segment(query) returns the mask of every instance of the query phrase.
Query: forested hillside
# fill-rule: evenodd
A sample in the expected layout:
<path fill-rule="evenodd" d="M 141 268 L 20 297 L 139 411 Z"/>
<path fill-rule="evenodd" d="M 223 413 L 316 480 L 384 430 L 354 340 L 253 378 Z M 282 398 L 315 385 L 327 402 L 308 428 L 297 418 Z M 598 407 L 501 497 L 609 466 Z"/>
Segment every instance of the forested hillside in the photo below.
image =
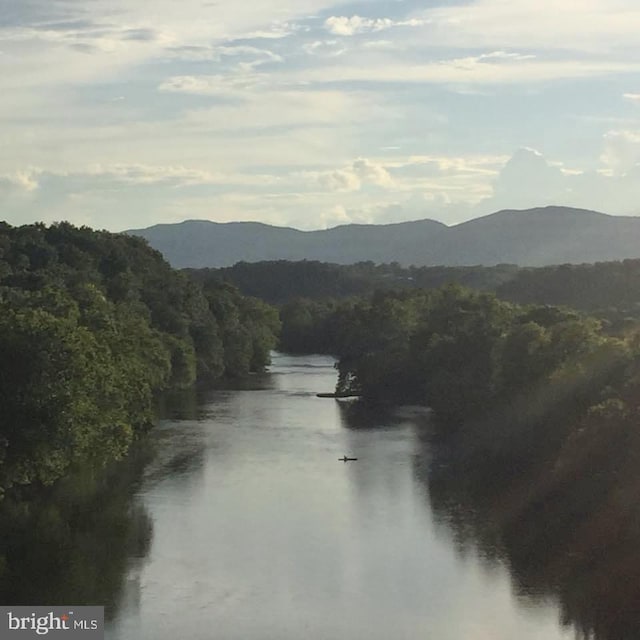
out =
<path fill-rule="evenodd" d="M 284 307 L 283 318 L 301 317 L 313 308 L 315 316 L 324 314 L 323 307 L 333 307 L 346 298 L 369 297 L 377 291 L 392 291 L 418 289 L 433 289 L 448 284 L 458 284 L 480 291 L 494 292 L 499 299 L 525 304 L 567 306 L 603 320 L 608 333 L 615 333 L 636 327 L 640 321 L 640 259 L 624 261 L 528 268 L 507 264 L 490 267 L 477 266 L 459 267 L 402 267 L 398 264 L 377 264 L 366 262 L 350 265 L 341 265 L 309 261 L 292 262 L 282 261 L 254 263 L 238 263 L 232 267 L 219 269 L 190 269 L 185 271 L 199 283 L 228 282 L 238 287 L 241 292 Z M 286 347 L 289 327 L 285 324 L 283 339 Z"/>
<path fill-rule="evenodd" d="M 312 300 L 370 295 L 377 290 L 390 290 L 423 288 L 428 289 L 438 287 L 448 283 L 456 283 L 476 289 L 494 291 L 501 285 L 511 280 L 519 271 L 519 266 L 506 264 L 489 267 L 477 266 L 455 267 L 402 267 L 399 263 L 377 264 L 369 261 L 345 265 L 306 260 L 296 262 L 281 260 L 252 263 L 240 262 L 231 267 L 215 269 L 188 269 L 184 270 L 195 280 L 201 283 L 224 281 L 233 284 L 244 294 L 257 297 L 273 304 L 283 304 L 297 298 L 306 298 Z"/>
<path fill-rule="evenodd" d="M 585 311 L 607 320 L 611 325 L 613 330 L 622 330 L 635 326 L 640 317 L 640 260 L 625 260 L 621 261 L 591 264 L 554 266 L 531 269 L 521 269 L 514 273 L 514 277 L 498 286 L 496 292 L 499 297 L 523 304 L 539 304 L 562 305 Z"/>
<path fill-rule="evenodd" d="M 163 389 L 191 385 L 199 378 L 243 375 L 266 366 L 280 326 L 276 311 L 261 301 L 244 297 L 230 284 L 209 282 L 203 287 L 173 269 L 143 239 L 74 227 L 67 223 L 13 227 L 2 222 L 0 226 L 0 492 L 15 485 L 48 484 L 60 477 L 75 460 L 104 461 L 123 456 L 138 433 L 150 424 L 153 392 Z"/>

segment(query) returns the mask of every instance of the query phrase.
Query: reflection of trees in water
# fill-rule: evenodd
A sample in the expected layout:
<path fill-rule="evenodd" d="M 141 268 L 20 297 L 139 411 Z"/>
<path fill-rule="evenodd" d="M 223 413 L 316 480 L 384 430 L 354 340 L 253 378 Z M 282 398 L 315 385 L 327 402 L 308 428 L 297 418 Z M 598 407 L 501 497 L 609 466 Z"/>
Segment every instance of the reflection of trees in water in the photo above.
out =
<path fill-rule="evenodd" d="M 178 428 L 172 428 L 168 431 L 157 431 L 154 435 L 154 442 L 157 449 L 152 462 L 148 464 L 145 470 L 145 482 L 150 485 L 154 485 L 168 479 L 176 489 L 180 484 L 186 492 L 190 483 L 196 482 L 204 467 L 206 446 L 203 431 L 197 423 L 184 421 Z"/>
<path fill-rule="evenodd" d="M 425 483 L 436 520 L 452 531 L 457 548 L 464 554 L 472 547 L 484 558 L 500 560 L 509 566 L 517 595 L 533 600 L 554 597 L 560 604 L 563 625 L 574 627 L 582 638 L 601 640 L 638 640 L 640 633 L 640 469 L 635 451 L 640 451 L 638 444 L 611 434 L 599 441 L 573 442 L 549 464 L 542 464 L 507 480 L 494 461 L 472 465 L 458 464 L 450 450 L 436 455 L 427 469 L 418 462 L 414 471 L 418 480 Z"/>
<path fill-rule="evenodd" d="M 92 604 L 105 605 L 107 616 L 114 615 L 132 559 L 142 560 L 149 550 L 152 534 L 151 520 L 143 507 L 133 500 L 144 468 L 151 454 L 137 446 L 128 458 L 104 471 L 81 470 L 57 484 L 50 492 L 30 499 L 19 500 L 7 498 L 0 506 L 0 601 L 7 605 L 37 605 Z"/>
<path fill-rule="evenodd" d="M 166 390 L 156 398 L 155 411 L 156 415 L 162 419 L 177 420 L 201 420 L 207 416 L 206 404 L 215 390 L 203 384 L 201 385 L 195 385 L 185 388 L 178 388 Z"/>
<path fill-rule="evenodd" d="M 351 430 L 364 429 L 378 429 L 382 426 L 392 426 L 410 422 L 417 425 L 426 427 L 429 421 L 429 411 L 423 407 L 395 407 L 390 405 L 378 404 L 357 400 L 348 400 L 346 401 L 337 401 L 341 423 L 346 428 Z"/>
<path fill-rule="evenodd" d="M 257 373 L 237 378 L 225 379 L 218 379 L 213 381 L 203 380 L 198 384 L 185 388 L 177 388 L 164 390 L 155 400 L 155 413 L 160 419 L 179 420 L 202 420 L 210 417 L 211 405 L 223 404 L 232 392 L 239 391 L 253 391 L 273 389 L 275 385 L 274 376 L 269 373 Z"/>
<path fill-rule="evenodd" d="M 384 407 L 380 407 L 367 403 L 355 401 L 337 401 L 341 423 L 343 427 L 354 430 L 361 429 L 372 429 L 390 419 L 390 413 L 388 409 Z M 333 399 L 332 402 L 337 402 Z"/>

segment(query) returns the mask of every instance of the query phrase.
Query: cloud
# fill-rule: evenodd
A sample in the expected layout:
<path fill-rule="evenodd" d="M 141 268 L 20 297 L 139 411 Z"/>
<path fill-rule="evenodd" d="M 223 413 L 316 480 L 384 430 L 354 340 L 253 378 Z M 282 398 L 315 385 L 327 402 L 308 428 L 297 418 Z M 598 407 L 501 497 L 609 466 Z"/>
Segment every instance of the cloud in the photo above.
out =
<path fill-rule="evenodd" d="M 258 74 L 250 74 L 244 73 L 237 75 L 228 75 L 220 74 L 195 76 L 191 75 L 170 77 L 166 79 L 158 86 L 158 90 L 162 92 L 183 93 L 208 96 L 223 95 L 239 95 L 239 93 L 266 83 L 266 77 Z"/>
<path fill-rule="evenodd" d="M 522 148 L 517 151 L 503 167 L 495 183 L 493 199 L 497 202 L 510 204 L 506 206 L 517 208 L 529 206 L 532 201 L 540 204 L 551 204 L 565 199 L 563 192 L 566 188 L 565 177 L 559 167 L 550 165 L 540 152 L 529 148 Z"/>
<path fill-rule="evenodd" d="M 300 29 L 300 27 L 293 23 L 284 22 L 282 23 L 273 23 L 269 29 L 261 29 L 243 34 L 243 39 L 249 40 L 258 39 L 279 40 L 290 36 Z"/>
<path fill-rule="evenodd" d="M 357 201 L 322 210 L 320 216 L 321 226 L 328 227 L 344 224 L 390 224 L 427 218 L 436 219 L 446 219 L 449 224 L 463 221 L 472 216 L 472 206 L 468 203 L 457 201 L 452 201 L 448 194 L 436 191 L 430 192 L 416 189 L 400 199 L 393 198 L 386 202 L 381 203 L 377 201 Z"/>
<path fill-rule="evenodd" d="M 411 19 L 402 21 L 398 21 L 387 18 L 367 18 L 356 15 L 350 17 L 342 16 L 332 16 L 326 19 L 324 25 L 326 30 L 335 35 L 344 36 L 351 36 L 363 33 L 372 32 L 380 32 L 395 27 L 417 27 L 429 23 L 425 20 Z"/>
<path fill-rule="evenodd" d="M 385 167 L 370 160 L 365 158 L 358 158 L 349 167 L 328 172 L 323 173 L 318 176 L 318 181 L 322 187 L 331 191 L 357 191 L 366 185 L 370 185 L 385 188 L 390 188 L 394 186 L 393 180 Z"/>
<path fill-rule="evenodd" d="M 386 50 L 388 51 L 402 48 L 400 44 L 391 40 L 366 40 L 362 45 L 363 49 L 374 50 Z"/>
<path fill-rule="evenodd" d="M 324 156 L 328 154 L 335 160 L 342 155 L 341 150 L 364 120 L 376 113 L 376 106 L 371 104 L 372 97 L 365 92 L 331 90 L 292 85 L 282 85 L 259 74 L 246 74 L 235 76 L 190 76 L 169 78 L 162 83 L 159 90 L 223 98 L 204 108 L 191 108 L 182 114 L 180 122 L 174 124 L 173 133 L 179 132 L 181 136 L 197 137 L 204 143 L 207 136 L 217 136 L 221 144 L 230 138 L 238 142 L 233 148 L 219 148 L 219 157 L 244 156 L 246 163 L 250 158 L 271 156 L 271 163 L 283 164 L 281 145 L 287 147 L 286 156 L 306 154 L 306 163 L 324 162 Z M 210 156 L 216 150 L 209 150 Z"/>
<path fill-rule="evenodd" d="M 25 42 L 45 44 L 64 45 L 73 48 L 84 47 L 88 50 L 111 52 L 133 47 L 138 44 L 156 43 L 167 44 L 172 41 L 172 36 L 166 32 L 147 27 L 131 25 L 119 25 L 106 21 L 83 21 L 79 20 L 61 23 L 40 24 L 18 28 L 2 33 L 2 39 L 6 42 Z"/>
<path fill-rule="evenodd" d="M 534 54 L 523 54 L 515 52 L 499 51 L 492 51 L 494 52 L 485 53 L 480 55 L 475 58 L 471 58 L 474 62 L 495 61 L 516 61 L 532 59 L 536 57 Z"/>
<path fill-rule="evenodd" d="M 353 172 L 364 182 L 383 187 L 390 187 L 394 184 L 388 171 L 381 165 L 364 158 L 361 158 L 354 161 L 352 168 Z"/>
<path fill-rule="evenodd" d="M 330 228 L 341 225 L 353 223 L 354 221 L 349 215 L 343 205 L 339 204 L 321 212 L 318 218 L 319 228 Z"/>
<path fill-rule="evenodd" d="M 279 62 L 282 62 L 282 57 L 267 49 L 244 45 L 236 45 L 232 46 L 220 46 L 214 49 L 221 56 L 242 56 L 249 55 L 258 58 L 263 58 L 267 60 Z"/>
<path fill-rule="evenodd" d="M 18 171 L 12 174 L 0 175 L 0 188 L 6 191 L 7 190 L 19 192 L 28 193 L 35 191 L 39 188 L 38 175 L 41 171 L 34 169 L 30 169 L 28 170 Z"/>
<path fill-rule="evenodd" d="M 181 45 L 167 48 L 168 58 L 188 62 L 219 62 L 227 60 L 239 60 L 243 63 L 254 67 L 271 62 L 283 62 L 283 57 L 268 49 L 254 46 L 244 45 Z"/>
<path fill-rule="evenodd" d="M 392 60 L 375 65 L 351 64 L 308 70 L 303 73 L 289 73 L 289 78 L 313 82 L 368 83 L 447 84 L 453 85 L 463 83 L 474 85 L 528 84 L 553 80 L 589 78 L 617 74 L 630 74 L 640 72 L 640 63 L 629 61 L 594 61 L 577 59 L 553 60 L 540 60 L 531 55 L 514 54 L 507 56 L 496 56 L 492 54 L 483 55 L 444 59 L 426 63 L 396 62 Z"/>
<path fill-rule="evenodd" d="M 216 47 L 179 49 L 172 52 L 179 58 L 194 61 L 220 61 L 230 59 L 238 62 L 231 68 L 221 68 L 220 73 L 205 75 L 189 75 L 175 76 L 167 78 L 158 85 L 158 90 L 163 92 L 182 93 L 201 95 L 228 95 L 235 94 L 238 98 L 240 93 L 260 87 L 269 88 L 273 84 L 267 74 L 255 71 L 257 67 L 270 63 L 283 63 L 283 57 L 269 50 L 245 45 L 238 46 L 220 46 Z"/>
<path fill-rule="evenodd" d="M 0 176 L 0 186 L 26 193 L 50 189 L 54 184 L 63 186 L 63 191 L 86 190 L 94 191 L 103 189 L 112 190 L 116 185 L 137 187 L 158 186 L 173 188 L 182 188 L 202 186 L 218 186 L 269 187 L 281 183 L 282 177 L 268 174 L 216 172 L 176 165 L 170 166 L 135 164 L 94 164 L 81 170 L 71 171 L 45 171 L 41 169 L 30 169 Z"/>
<path fill-rule="evenodd" d="M 605 134 L 604 139 L 604 151 L 601 157 L 602 161 L 610 171 L 618 175 L 625 174 L 636 166 L 640 161 L 640 131 L 633 131 L 624 130 L 620 131 L 610 131 Z"/>
<path fill-rule="evenodd" d="M 193 61 L 211 56 L 211 48 L 252 44 L 247 42 L 237 43 L 238 39 L 282 39 L 301 28 L 297 23 L 298 18 L 307 15 L 311 9 L 321 11 L 330 7 L 334 0 L 271 0 L 257 4 L 247 11 L 245 6 L 232 0 L 220 0 L 214 3 L 204 3 L 199 0 L 185 0 L 179 4 L 171 0 L 155 0 L 152 12 L 143 0 L 91 0 L 85 3 L 73 0 L 0 0 L 0 47 L 8 61 L 0 77 L 0 88 L 19 86 L 41 90 L 47 87 L 90 82 L 106 82 L 124 74 L 131 81 L 131 71 L 149 63 L 169 59 L 179 59 L 180 54 Z"/>
<path fill-rule="evenodd" d="M 626 93 L 622 95 L 624 99 L 628 100 L 637 104 L 640 104 L 640 93 Z"/>
<path fill-rule="evenodd" d="M 160 35 L 155 30 L 147 28 L 129 28 L 123 30 L 120 35 L 122 40 L 133 40 L 145 42 L 149 42 L 161 39 Z"/>
<path fill-rule="evenodd" d="M 318 40 L 316 41 L 310 42 L 303 45 L 303 49 L 307 54 L 311 55 L 329 57 L 337 57 L 342 55 L 347 52 L 348 49 L 344 47 L 336 40 Z"/>
<path fill-rule="evenodd" d="M 321 186 L 331 191 L 358 191 L 361 187 L 361 180 L 353 171 L 347 170 L 337 170 L 320 175 L 318 179 Z"/>
<path fill-rule="evenodd" d="M 80 174 L 76 177 L 94 178 L 107 182 L 118 182 L 135 185 L 157 185 L 184 186 L 213 183 L 220 181 L 220 177 L 202 170 L 196 170 L 178 166 L 152 166 L 137 164 L 116 164 L 107 166 L 99 165 L 94 165 L 88 168 L 85 174 Z"/>
<path fill-rule="evenodd" d="M 35 169 L 0 177 L 0 196 L 3 202 L 3 216 L 13 224 L 24 223 L 25 214 L 32 220 L 50 222 L 63 219 L 82 224 L 118 230 L 165 221 L 172 222 L 195 216 L 206 217 L 234 193 L 246 197 L 245 203 L 252 201 L 267 208 L 265 201 L 280 188 L 283 177 L 264 173 L 220 173 L 192 167 L 130 164 L 107 164 L 90 166 L 81 170 L 52 172 Z M 242 218 L 250 214 L 235 207 L 233 212 L 224 212 Z M 198 204 L 197 209 L 189 208 L 191 201 Z M 249 217 L 256 219 L 258 214 L 254 213 Z"/>
<path fill-rule="evenodd" d="M 617 215 L 638 215 L 640 211 L 640 133 L 628 132 L 610 132 L 604 136 L 602 160 L 607 168 L 603 170 L 581 171 L 550 163 L 540 152 L 525 148 L 518 150 L 503 167 L 493 186 L 493 194 L 478 203 L 472 211 L 472 216 L 483 215 L 504 208 L 529 208 L 552 204 L 584 208 Z"/>
<path fill-rule="evenodd" d="M 623 51 L 625 47 L 637 47 L 637 34 L 640 23 L 640 8 L 635 0 L 590 0 L 587 11 L 583 0 L 512 0 L 476 0 L 469 3 L 438 7 L 424 11 L 422 17 L 432 21 L 435 27 L 430 34 L 433 44 L 474 48 L 488 46 L 507 48 L 544 48 L 550 50 L 569 50 L 589 52 Z"/>
<path fill-rule="evenodd" d="M 161 185 L 171 187 L 188 187 L 209 185 L 230 186 L 234 185 L 247 186 L 271 186 L 279 183 L 281 179 L 277 176 L 265 174 L 243 174 L 224 172 L 215 172 L 181 166 L 166 166 L 135 164 L 124 164 L 102 165 L 97 164 L 89 167 L 83 172 L 71 174 L 58 174 L 58 175 L 93 181 L 97 180 L 106 185 L 116 182 L 132 185 Z"/>

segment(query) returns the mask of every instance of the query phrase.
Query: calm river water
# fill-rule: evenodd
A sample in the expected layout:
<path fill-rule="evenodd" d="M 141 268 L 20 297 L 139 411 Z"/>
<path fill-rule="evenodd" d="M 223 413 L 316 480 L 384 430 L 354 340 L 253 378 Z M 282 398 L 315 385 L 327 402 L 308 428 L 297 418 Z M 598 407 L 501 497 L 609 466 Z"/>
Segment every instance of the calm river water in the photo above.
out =
<path fill-rule="evenodd" d="M 424 442 L 425 417 L 372 415 L 355 420 L 338 401 L 315 398 L 316 392 L 333 390 L 336 375 L 331 358 L 319 356 L 292 357 L 277 354 L 269 373 L 253 378 L 245 388 L 213 391 L 197 405 L 174 410 L 175 419 L 164 420 L 152 436 L 157 453 L 147 464 L 127 507 L 146 541 L 128 545 L 128 556 L 122 564 L 123 581 L 111 606 L 107 635 L 111 640 L 329 640 L 366 638 L 373 640 L 551 640 L 574 637 L 573 632 L 561 627 L 556 604 L 530 594 L 517 594 L 503 562 L 462 543 L 446 517 L 435 516 L 424 474 L 429 465 L 429 449 Z M 359 457 L 357 462 L 338 462 L 343 454 Z"/>

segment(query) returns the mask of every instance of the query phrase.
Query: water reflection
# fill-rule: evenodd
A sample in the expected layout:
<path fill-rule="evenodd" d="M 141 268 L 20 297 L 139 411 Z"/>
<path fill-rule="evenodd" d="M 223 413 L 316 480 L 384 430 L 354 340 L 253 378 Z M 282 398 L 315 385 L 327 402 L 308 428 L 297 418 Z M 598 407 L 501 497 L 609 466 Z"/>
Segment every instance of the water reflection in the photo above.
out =
<path fill-rule="evenodd" d="M 340 416 L 340 420 L 343 427 L 348 430 L 356 430 L 360 429 L 380 431 L 381 429 L 408 426 L 415 431 L 417 436 L 423 435 L 427 438 L 431 415 L 430 410 L 417 406 L 392 407 L 380 404 L 373 404 L 352 399 L 336 400 Z"/>
<path fill-rule="evenodd" d="M 336 375 L 331 358 L 277 356 L 271 374 L 253 377 L 236 387 L 206 392 L 192 400 L 169 402 L 167 418 L 153 434 L 159 452 L 148 466 L 138 496 L 154 523 L 153 545 L 130 593 L 125 592 L 106 636 L 114 640 L 174 640 L 210 640 L 211 636 L 230 640 L 358 638 L 373 640 L 433 638 L 440 640 L 558 640 L 567 636 L 558 629 L 554 607 L 538 611 L 514 606 L 506 572 L 484 571 L 475 555 L 462 563 L 452 549 L 449 537 L 440 537 L 433 523 L 425 486 L 412 473 L 417 458 L 427 462 L 431 454 L 422 446 L 425 418 L 414 411 L 391 412 L 316 398 L 315 393 L 333 389 Z M 358 457 L 358 463 L 337 462 L 344 453 Z"/>
<path fill-rule="evenodd" d="M 61 482 L 45 496 L 29 499 L 6 498 L 0 505 L 0 602 L 7 605 L 34 605 L 105 604 L 107 618 L 114 615 L 126 586 L 127 576 L 133 576 L 149 550 L 153 526 L 144 506 L 134 501 L 134 496 L 150 454 L 146 447 L 140 447 L 124 462 L 114 465 L 106 471 L 80 470 Z"/>
<path fill-rule="evenodd" d="M 429 445 L 429 416 L 414 409 L 395 411 L 316 398 L 316 392 L 332 390 L 336 375 L 331 358 L 277 356 L 272 372 L 220 389 L 187 391 L 164 398 L 164 417 L 143 448 L 114 472 L 69 484 L 58 501 L 49 499 L 28 506 L 6 503 L 0 526 L 0 542 L 6 562 L 0 581 L 2 601 L 17 603 L 106 603 L 108 608 L 107 638 L 114 640 L 211 640 L 212 636 L 232 640 L 353 638 L 413 640 L 558 640 L 573 637 L 572 625 L 598 632 L 598 640 L 638 640 L 630 607 L 640 594 L 636 534 L 630 508 L 640 486 L 624 482 L 625 491 L 612 491 L 609 479 L 590 480 L 557 497 L 538 482 L 488 483 L 456 463 L 452 452 Z M 357 463 L 337 462 L 343 454 L 358 456 Z M 559 609 L 567 626 L 558 625 Z"/>
<path fill-rule="evenodd" d="M 500 472 L 489 465 L 470 468 L 458 464 L 452 451 L 439 452 L 434 463 L 427 467 L 419 462 L 414 467 L 415 478 L 426 486 L 435 520 L 446 536 L 453 535 L 459 554 L 475 553 L 498 565 L 506 565 L 512 577 L 514 593 L 526 603 L 546 603 L 553 599 L 560 607 L 561 624 L 576 630 L 577 637 L 600 640 L 637 640 L 640 636 L 640 511 L 637 499 L 640 488 L 640 471 L 628 451 L 608 449 L 604 454 L 583 458 L 580 464 L 542 465 L 504 483 L 497 483 L 491 478 Z"/>

